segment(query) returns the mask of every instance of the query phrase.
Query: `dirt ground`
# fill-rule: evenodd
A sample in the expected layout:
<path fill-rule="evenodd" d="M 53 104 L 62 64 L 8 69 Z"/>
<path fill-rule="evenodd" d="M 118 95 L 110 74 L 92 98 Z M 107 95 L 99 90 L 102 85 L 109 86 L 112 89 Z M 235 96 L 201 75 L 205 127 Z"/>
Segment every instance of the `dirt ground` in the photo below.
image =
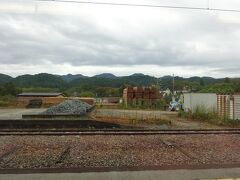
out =
<path fill-rule="evenodd" d="M 221 127 L 204 122 L 190 120 L 179 118 L 177 112 L 160 111 L 138 110 L 130 110 L 110 109 L 96 109 L 93 113 L 93 118 L 97 120 L 127 125 L 132 125 L 152 129 L 161 129 L 178 128 L 189 129 L 193 128 L 197 129 L 216 128 L 221 128 Z M 0 120 L 17 119 L 21 119 L 23 114 L 36 114 L 42 112 L 47 109 L 42 108 L 38 109 L 17 109 L 10 108 L 6 109 L 0 109 Z"/>
<path fill-rule="evenodd" d="M 116 123 L 125 124 L 132 124 L 146 128 L 153 129 L 166 129 L 173 128 L 192 129 L 190 128 L 199 129 L 216 128 L 220 128 L 222 127 L 205 122 L 196 121 L 180 118 L 178 116 L 178 112 L 160 111 L 138 110 L 131 110 L 109 109 L 97 109 L 94 113 L 94 117 L 99 120 Z"/>

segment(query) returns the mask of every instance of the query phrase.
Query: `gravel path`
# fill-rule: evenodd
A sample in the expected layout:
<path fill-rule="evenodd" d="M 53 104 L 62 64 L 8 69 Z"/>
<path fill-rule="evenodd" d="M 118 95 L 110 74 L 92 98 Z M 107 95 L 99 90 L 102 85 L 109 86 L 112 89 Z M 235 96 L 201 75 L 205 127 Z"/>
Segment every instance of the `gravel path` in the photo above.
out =
<path fill-rule="evenodd" d="M 240 139 L 239 135 L 153 135 L 134 135 L 128 136 L 124 135 L 118 136 L 110 136 L 98 135 L 96 136 L 37 136 L 33 137 L 29 136 L 10 136 L 0 137 L 0 158 L 3 157 L 0 161 L 0 168 L 36 168 L 59 167 L 129 167 L 166 166 L 199 165 L 208 164 L 240 164 Z M 15 149 L 12 153 L 8 153 Z"/>

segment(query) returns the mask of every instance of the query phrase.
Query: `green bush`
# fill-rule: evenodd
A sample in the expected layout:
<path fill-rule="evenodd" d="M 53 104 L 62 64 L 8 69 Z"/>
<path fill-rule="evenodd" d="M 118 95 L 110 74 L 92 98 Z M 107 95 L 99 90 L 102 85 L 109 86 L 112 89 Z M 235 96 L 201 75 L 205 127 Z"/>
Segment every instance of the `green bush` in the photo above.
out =
<path fill-rule="evenodd" d="M 95 97 L 95 94 L 93 92 L 87 91 L 82 92 L 80 93 L 80 97 Z"/>
<path fill-rule="evenodd" d="M 209 122 L 216 122 L 214 121 L 218 120 L 218 116 L 216 111 L 213 109 L 215 108 L 207 109 L 203 106 L 197 106 L 193 111 L 188 113 L 188 117 L 192 118 L 193 119 L 201 120 Z"/>
<path fill-rule="evenodd" d="M 217 114 L 215 110 L 213 109 L 207 109 L 203 106 L 197 106 L 192 113 L 192 117 L 193 119 L 206 120 L 206 121 L 210 120 L 215 119 L 217 118 Z"/>

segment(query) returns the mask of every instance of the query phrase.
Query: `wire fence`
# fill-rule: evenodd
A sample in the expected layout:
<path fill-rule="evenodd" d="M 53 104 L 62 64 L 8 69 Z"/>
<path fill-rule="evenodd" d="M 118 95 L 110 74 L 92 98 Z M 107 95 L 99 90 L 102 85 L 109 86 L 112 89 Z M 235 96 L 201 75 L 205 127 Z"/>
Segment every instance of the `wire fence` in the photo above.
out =
<path fill-rule="evenodd" d="M 145 120 L 155 120 L 166 119 L 170 119 L 177 116 L 177 114 L 176 112 L 158 111 L 154 111 L 136 110 L 124 110 L 106 109 L 99 109 L 97 110 L 96 111 L 96 115 L 99 116 L 109 118 L 115 118 L 128 119 Z"/>

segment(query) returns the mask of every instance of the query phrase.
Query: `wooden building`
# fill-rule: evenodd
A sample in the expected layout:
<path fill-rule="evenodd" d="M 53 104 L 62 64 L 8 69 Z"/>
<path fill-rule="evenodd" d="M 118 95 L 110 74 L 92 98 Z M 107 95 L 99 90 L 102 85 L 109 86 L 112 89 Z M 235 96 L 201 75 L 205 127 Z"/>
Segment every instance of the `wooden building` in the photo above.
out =
<path fill-rule="evenodd" d="M 42 105 L 47 105 L 45 104 L 53 105 L 58 104 L 65 100 L 65 95 L 64 97 L 63 93 L 22 93 L 17 95 L 17 106 L 20 107 L 30 107 L 28 108 L 35 107 L 42 107 Z"/>
<path fill-rule="evenodd" d="M 64 97 L 66 96 L 62 93 L 22 93 L 17 96 L 17 106 L 23 108 L 23 107 L 32 108 L 48 107 L 59 104 L 66 100 L 71 99 L 77 99 L 83 102 L 85 102 L 91 105 L 94 105 L 95 103 L 95 99 L 90 97 Z"/>

